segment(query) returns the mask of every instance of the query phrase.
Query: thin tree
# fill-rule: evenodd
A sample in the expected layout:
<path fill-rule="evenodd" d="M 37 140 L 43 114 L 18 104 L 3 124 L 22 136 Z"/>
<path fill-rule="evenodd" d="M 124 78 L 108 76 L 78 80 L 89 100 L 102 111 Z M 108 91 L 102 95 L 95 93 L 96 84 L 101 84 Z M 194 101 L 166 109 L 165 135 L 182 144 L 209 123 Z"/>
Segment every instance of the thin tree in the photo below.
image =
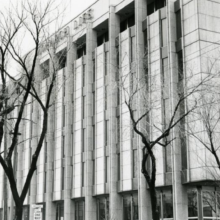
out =
<path fill-rule="evenodd" d="M 142 164 L 141 171 L 144 176 L 149 187 L 149 192 L 151 200 L 152 220 L 159 220 L 159 214 L 156 187 L 157 163 L 157 154 L 155 150 L 159 147 L 165 148 L 169 146 L 175 138 L 181 138 L 179 134 L 176 136 L 171 132 L 175 127 L 179 129 L 185 124 L 184 119 L 196 109 L 198 100 L 195 94 L 201 90 L 201 85 L 210 80 L 210 75 L 201 80 L 196 80 L 192 72 L 187 73 L 187 76 L 183 76 L 183 72 L 180 68 L 176 68 L 176 72 L 179 78 L 178 83 L 174 85 L 175 89 L 174 93 L 170 94 L 169 88 L 173 85 L 169 83 L 168 78 L 164 79 L 160 71 L 149 72 L 147 68 L 147 59 L 145 55 L 143 60 L 144 64 L 144 73 L 141 77 L 136 75 L 134 70 L 135 66 L 133 62 L 132 68 L 124 74 L 122 69 L 129 68 L 125 65 L 119 70 L 121 77 L 118 85 L 121 91 L 122 97 L 122 105 L 126 105 L 129 112 L 131 122 L 130 127 L 139 137 L 142 143 Z M 168 113 L 163 110 L 167 107 L 163 103 L 164 96 L 168 97 L 169 106 L 171 103 L 170 99 L 173 99 L 174 104 Z M 167 72 L 169 73 L 168 67 L 165 67 Z"/>
<path fill-rule="evenodd" d="M 18 220 L 22 219 L 23 204 L 27 195 L 33 175 L 37 167 L 37 162 L 48 127 L 48 116 L 50 107 L 54 104 L 53 96 L 53 92 L 56 81 L 56 75 L 64 55 L 59 53 L 60 57 L 58 57 L 54 54 L 58 41 L 55 35 L 48 39 L 48 32 L 49 28 L 57 19 L 61 15 L 54 0 L 50 0 L 46 2 L 36 1 L 29 1 L 27 0 L 13 8 L 7 13 L 4 11 L 1 12 L 0 30 L 0 55 L 1 63 L 0 68 L 1 78 L 0 101 L 0 146 L 1 150 L 0 159 L 0 163 L 8 180 L 15 205 L 15 215 L 14 219 Z M 25 116 L 25 112 L 28 106 L 31 105 L 30 100 L 38 103 L 43 114 L 42 128 L 38 139 L 36 149 L 31 159 L 30 165 L 25 182 L 20 193 L 17 187 L 15 166 L 13 166 L 13 157 L 16 153 L 16 149 L 21 147 L 20 142 L 22 134 L 22 123 L 26 120 Z M 43 101 L 39 89 L 39 83 L 37 74 L 38 62 L 42 49 L 48 53 L 50 58 L 50 69 L 48 70 L 48 88 L 45 94 L 45 101 Z M 28 34 L 34 49 L 23 55 L 21 45 L 25 46 L 21 39 L 28 39 Z M 15 77 L 14 70 L 8 65 L 12 59 L 18 70 L 18 77 Z M 10 140 L 4 148 L 4 135 L 8 131 Z M 13 117 L 15 110 L 17 113 L 16 117 Z"/>

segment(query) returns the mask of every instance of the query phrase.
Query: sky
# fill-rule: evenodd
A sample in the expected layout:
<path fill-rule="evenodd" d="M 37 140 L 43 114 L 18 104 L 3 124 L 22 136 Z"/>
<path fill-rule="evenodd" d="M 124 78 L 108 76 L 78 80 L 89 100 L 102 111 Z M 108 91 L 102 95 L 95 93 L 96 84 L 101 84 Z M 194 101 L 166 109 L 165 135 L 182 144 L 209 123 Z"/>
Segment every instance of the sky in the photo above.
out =
<path fill-rule="evenodd" d="M 67 23 L 76 16 L 91 5 L 91 4 L 95 2 L 97 0 L 52 0 L 56 2 L 55 3 L 59 4 L 59 10 L 61 11 L 65 11 L 62 22 L 62 26 Z M 22 38 L 22 43 L 21 41 L 22 49 L 22 54 L 25 54 L 33 48 L 33 44 L 31 42 L 30 37 L 29 35 L 29 39 L 24 33 L 24 35 Z M 0 0 L 1 10 L 3 12 L 7 10 L 7 8 L 12 7 L 10 6 L 18 4 L 22 1 L 27 1 L 25 0 Z M 9 61 L 9 70 L 10 68 L 11 72 L 14 72 L 13 75 L 17 75 L 17 71 L 15 67 L 15 65 L 13 61 Z M 28 0 L 31 2 L 37 1 L 38 3 L 38 0 Z M 48 0 L 43 0 L 41 1 L 45 2 Z"/>

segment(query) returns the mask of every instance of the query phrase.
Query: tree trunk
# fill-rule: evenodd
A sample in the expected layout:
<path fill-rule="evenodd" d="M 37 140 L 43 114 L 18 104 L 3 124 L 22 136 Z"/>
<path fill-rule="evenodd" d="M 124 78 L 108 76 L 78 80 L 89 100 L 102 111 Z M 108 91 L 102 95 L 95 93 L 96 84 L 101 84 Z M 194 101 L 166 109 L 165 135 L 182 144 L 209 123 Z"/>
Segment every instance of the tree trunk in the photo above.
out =
<path fill-rule="evenodd" d="M 160 219 L 159 212 L 157 205 L 157 197 L 156 190 L 155 186 L 152 186 L 151 184 L 150 189 L 151 205 L 152 215 L 152 219 L 154 220 L 158 220 Z"/>
<path fill-rule="evenodd" d="M 18 205 L 20 206 L 16 206 L 15 209 L 15 213 L 14 220 L 22 220 L 22 219 L 23 205 Z"/>

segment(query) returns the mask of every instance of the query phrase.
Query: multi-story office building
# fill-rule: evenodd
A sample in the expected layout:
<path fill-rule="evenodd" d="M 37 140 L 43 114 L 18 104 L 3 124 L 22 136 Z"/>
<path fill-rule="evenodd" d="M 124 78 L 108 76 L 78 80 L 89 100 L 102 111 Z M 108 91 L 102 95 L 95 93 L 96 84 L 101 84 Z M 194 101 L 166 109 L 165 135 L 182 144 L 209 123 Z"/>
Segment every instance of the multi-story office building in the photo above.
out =
<path fill-rule="evenodd" d="M 117 83 L 120 77 L 134 73 L 138 77 L 144 74 L 155 76 L 155 82 L 160 89 L 158 93 L 159 107 L 155 117 L 161 120 L 171 111 L 175 90 L 179 75 L 179 68 L 185 77 L 189 68 L 193 74 L 198 75 L 204 71 L 204 54 L 210 53 L 214 55 L 219 44 L 220 30 L 220 0 L 98 0 L 66 25 L 61 35 L 65 35 L 60 41 L 56 53 L 63 53 L 62 65 L 57 74 L 57 84 L 54 93 L 56 100 L 55 105 L 51 107 L 48 131 L 38 162 L 37 170 L 33 178 L 29 192 L 24 205 L 24 219 L 34 219 L 34 205 L 41 205 L 43 220 L 102 220 L 106 219 L 119 220 L 151 220 L 150 199 L 146 182 L 141 172 L 141 160 L 142 148 L 141 140 L 132 130 L 130 126 L 128 109 L 124 107 L 122 95 Z M 156 153 L 157 157 L 157 176 L 158 204 L 161 219 L 179 220 L 194 219 L 214 219 L 215 213 L 202 198 L 203 193 L 212 192 L 215 196 L 219 191 L 212 183 L 212 178 L 198 158 L 198 153 L 203 161 L 208 162 L 207 151 L 187 138 L 183 145 L 177 137 L 167 149 L 158 148 Z M 40 125 L 32 129 L 31 121 L 25 121 L 22 135 L 26 138 L 33 137 L 19 147 L 17 153 L 17 180 L 19 190 L 24 182 L 30 162 L 31 152 L 35 145 L 34 137 L 39 136 Z M 38 106 L 33 104 L 26 109 L 26 117 L 41 124 L 41 113 Z M 41 80 L 42 99 L 44 99 L 44 91 L 47 86 L 47 74 L 40 67 L 38 75 Z M 50 59 L 45 51 L 39 57 L 39 66 L 50 67 Z M 167 86 L 169 96 L 162 96 L 162 80 Z M 1 189 L 0 194 L 0 207 L 3 208 L 3 198 Z M 220 213 L 218 206 L 212 207 L 215 211 Z M 2 177 L 0 179 L 0 186 L 3 187 Z M 137 113 L 141 105 L 136 106 Z M 178 136 L 175 128 L 172 132 Z"/>

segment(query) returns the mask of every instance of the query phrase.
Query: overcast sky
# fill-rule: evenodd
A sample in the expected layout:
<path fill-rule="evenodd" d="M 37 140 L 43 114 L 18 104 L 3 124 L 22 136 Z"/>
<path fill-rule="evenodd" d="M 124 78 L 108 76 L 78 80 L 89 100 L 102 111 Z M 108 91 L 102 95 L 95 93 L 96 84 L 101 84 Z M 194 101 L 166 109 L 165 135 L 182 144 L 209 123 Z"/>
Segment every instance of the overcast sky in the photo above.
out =
<path fill-rule="evenodd" d="M 96 1 L 97 0 L 53 0 L 59 4 L 61 1 L 60 7 L 64 7 L 59 9 L 61 10 L 59 11 L 63 11 L 65 7 L 65 12 L 62 23 L 63 23 L 63 25 L 68 22 L 80 13 L 85 9 L 89 7 L 90 5 Z M 28 37 L 25 38 L 25 34 L 22 38 L 21 46 L 22 50 L 21 53 L 24 54 L 25 54 L 33 48 L 33 45 Z M 26 1 L 24 0 L 0 0 L 1 11 L 7 13 L 7 10 L 4 9 L 6 9 L 12 5 L 12 4 L 15 5 L 21 1 Z M 17 75 L 17 73 L 14 62 L 13 61 L 9 61 L 8 69 L 9 68 L 14 74 L 12 75 Z M 41 1 L 45 2 L 48 0 L 43 0 Z M 31 2 L 33 0 L 28 0 Z"/>

